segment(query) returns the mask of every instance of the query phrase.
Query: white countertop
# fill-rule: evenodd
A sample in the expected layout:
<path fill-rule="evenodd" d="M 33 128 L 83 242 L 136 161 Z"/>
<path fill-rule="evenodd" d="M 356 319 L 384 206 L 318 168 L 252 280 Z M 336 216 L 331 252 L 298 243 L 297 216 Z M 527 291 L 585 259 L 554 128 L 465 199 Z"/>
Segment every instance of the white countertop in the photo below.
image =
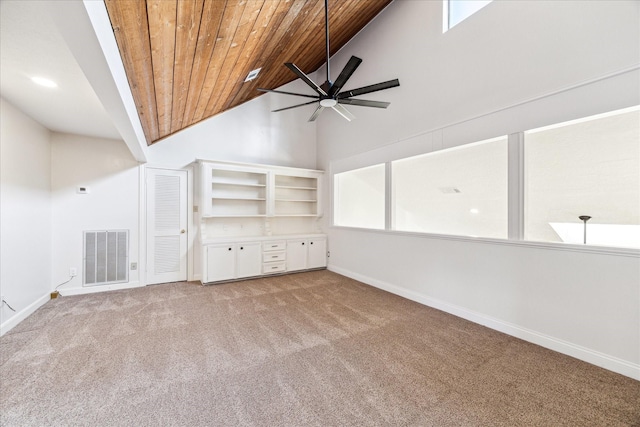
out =
<path fill-rule="evenodd" d="M 202 241 L 202 245 L 206 245 L 222 243 L 251 242 L 275 241 L 280 240 L 288 240 L 306 238 L 304 239 L 313 238 L 326 238 L 327 234 L 317 233 L 312 233 L 308 234 L 287 234 L 283 235 L 259 236 L 223 236 L 207 239 Z"/>

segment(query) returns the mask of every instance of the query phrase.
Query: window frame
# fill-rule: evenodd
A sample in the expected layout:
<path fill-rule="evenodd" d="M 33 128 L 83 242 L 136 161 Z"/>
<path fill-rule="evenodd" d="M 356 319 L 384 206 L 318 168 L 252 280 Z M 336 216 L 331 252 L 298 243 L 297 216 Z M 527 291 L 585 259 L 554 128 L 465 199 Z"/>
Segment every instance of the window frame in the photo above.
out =
<path fill-rule="evenodd" d="M 402 150 L 375 150 L 353 157 L 332 162 L 329 176 L 331 176 L 330 198 L 332 205 L 335 201 L 334 196 L 334 174 L 384 163 L 386 167 L 385 196 L 385 229 L 374 229 L 344 226 L 335 224 L 333 216 L 336 207 L 331 207 L 332 216 L 330 220 L 330 229 L 346 229 L 394 235 L 467 242 L 472 242 L 567 251 L 605 254 L 623 256 L 640 257 L 640 249 L 628 247 L 600 246 L 568 243 L 524 240 L 525 206 L 524 135 L 529 131 L 558 126 L 599 116 L 615 114 L 633 110 L 640 111 L 640 104 L 629 107 L 620 108 L 597 114 L 590 114 L 578 119 L 561 121 L 544 126 L 527 128 L 508 134 L 507 185 L 508 232 L 506 239 L 498 238 L 480 237 L 394 230 L 392 226 L 392 204 L 394 195 L 392 193 L 392 162 L 397 160 L 444 150 L 453 147 L 435 144 L 431 150 L 414 150 L 408 154 L 397 152 Z M 462 148 L 466 145 L 498 138 L 501 136 L 494 136 L 480 141 L 467 141 L 454 145 Z"/>

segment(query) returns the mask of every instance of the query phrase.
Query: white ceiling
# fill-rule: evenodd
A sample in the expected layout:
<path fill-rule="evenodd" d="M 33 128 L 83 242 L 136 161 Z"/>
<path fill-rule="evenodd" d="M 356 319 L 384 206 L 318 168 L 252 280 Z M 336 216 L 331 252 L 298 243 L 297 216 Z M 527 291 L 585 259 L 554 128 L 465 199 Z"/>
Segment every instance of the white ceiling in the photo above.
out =
<path fill-rule="evenodd" d="M 49 8 L 46 1 L 0 0 L 0 93 L 3 98 L 52 131 L 115 139 L 122 139 L 113 122 L 102 105 L 53 21 L 48 14 Z M 51 89 L 36 85 L 30 80 L 34 75 L 48 78 L 56 82 L 59 87 Z"/>

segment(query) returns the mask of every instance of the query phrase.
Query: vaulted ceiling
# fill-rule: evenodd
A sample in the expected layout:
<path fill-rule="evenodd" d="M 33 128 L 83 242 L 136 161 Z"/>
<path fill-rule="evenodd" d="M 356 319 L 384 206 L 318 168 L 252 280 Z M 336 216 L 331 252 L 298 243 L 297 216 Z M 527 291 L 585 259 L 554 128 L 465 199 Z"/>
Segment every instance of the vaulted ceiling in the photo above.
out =
<path fill-rule="evenodd" d="M 312 73 L 326 62 L 324 0 L 105 0 L 106 5 L 148 145 L 180 130 L 248 101 L 262 94 L 257 87 L 274 89 L 296 79 L 296 75 L 284 66 L 284 62 L 293 62 L 305 73 Z M 331 54 L 335 53 L 393 0 L 329 0 L 329 18 Z M 257 78 L 248 82 L 244 82 L 250 70 L 262 68 Z"/>

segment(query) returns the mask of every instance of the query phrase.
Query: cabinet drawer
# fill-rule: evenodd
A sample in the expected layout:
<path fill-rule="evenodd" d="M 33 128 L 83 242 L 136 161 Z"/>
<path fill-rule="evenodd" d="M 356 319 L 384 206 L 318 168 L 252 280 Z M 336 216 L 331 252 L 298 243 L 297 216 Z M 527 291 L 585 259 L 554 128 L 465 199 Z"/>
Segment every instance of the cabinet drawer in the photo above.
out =
<path fill-rule="evenodd" d="M 276 262 L 264 263 L 263 266 L 263 274 L 267 274 L 281 272 L 285 271 L 285 262 L 283 261 L 281 262 Z"/>
<path fill-rule="evenodd" d="M 278 261 L 284 261 L 286 258 L 286 253 L 283 251 L 278 252 L 272 251 L 268 251 L 270 252 L 264 252 L 263 255 L 263 263 Z"/>
<path fill-rule="evenodd" d="M 284 241 L 274 241 L 270 242 L 267 242 L 263 243 L 263 251 L 267 252 L 270 251 L 282 251 L 286 249 L 286 242 Z"/>

